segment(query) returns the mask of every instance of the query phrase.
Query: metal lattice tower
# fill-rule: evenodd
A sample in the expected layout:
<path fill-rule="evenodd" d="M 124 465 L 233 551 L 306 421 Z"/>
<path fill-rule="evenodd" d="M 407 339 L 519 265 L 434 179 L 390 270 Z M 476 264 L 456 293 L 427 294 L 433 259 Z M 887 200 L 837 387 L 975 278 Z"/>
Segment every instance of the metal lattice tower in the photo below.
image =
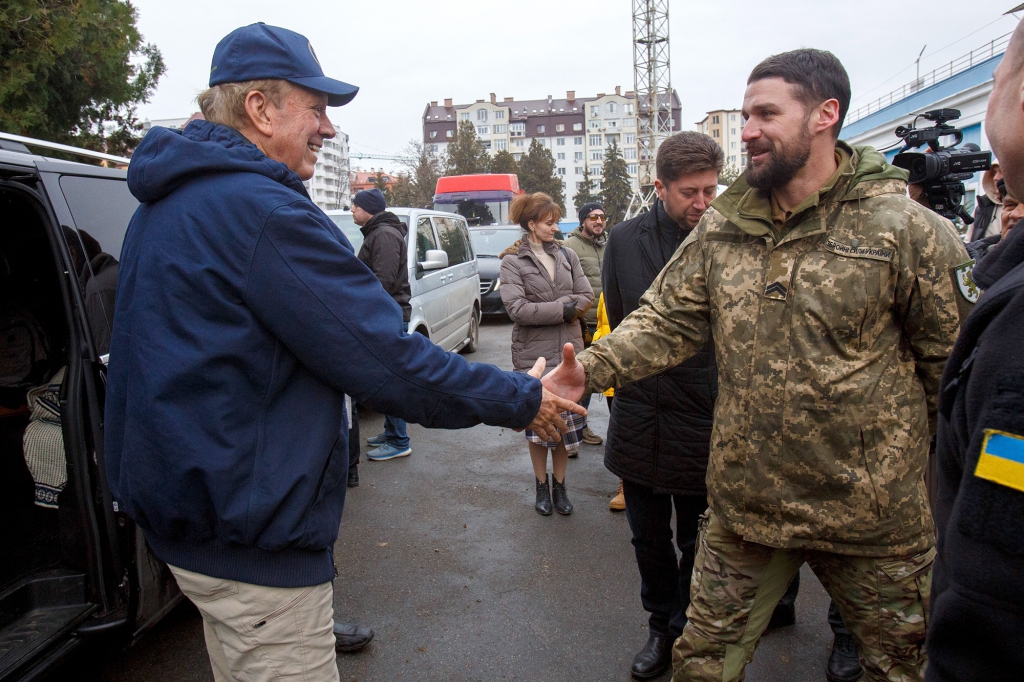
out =
<path fill-rule="evenodd" d="M 638 187 L 633 194 L 626 217 L 630 218 L 651 208 L 656 197 L 654 188 L 656 152 L 661 142 L 672 133 L 672 92 L 670 74 L 668 0 L 633 0 L 633 40 L 635 91 L 637 106 Z"/>

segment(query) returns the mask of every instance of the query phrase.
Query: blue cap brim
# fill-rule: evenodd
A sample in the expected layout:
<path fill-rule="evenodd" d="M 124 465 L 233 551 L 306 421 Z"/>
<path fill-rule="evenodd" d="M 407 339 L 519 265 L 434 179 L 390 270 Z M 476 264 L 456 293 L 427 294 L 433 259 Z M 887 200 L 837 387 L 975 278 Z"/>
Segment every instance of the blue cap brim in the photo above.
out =
<path fill-rule="evenodd" d="M 285 78 L 285 80 L 296 84 L 328 95 L 328 106 L 335 107 L 342 106 L 349 103 L 359 91 L 359 87 L 323 76 L 312 76 L 314 77 Z"/>

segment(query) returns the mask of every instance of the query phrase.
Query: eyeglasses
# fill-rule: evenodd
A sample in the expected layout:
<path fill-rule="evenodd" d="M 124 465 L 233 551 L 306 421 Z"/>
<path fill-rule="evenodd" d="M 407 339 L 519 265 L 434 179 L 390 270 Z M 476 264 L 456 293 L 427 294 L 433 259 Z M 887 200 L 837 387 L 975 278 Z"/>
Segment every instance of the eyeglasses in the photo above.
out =
<path fill-rule="evenodd" d="M 587 219 L 597 221 L 602 221 L 602 222 L 606 220 L 606 216 L 603 214 L 592 214 L 588 216 L 587 215 Z"/>

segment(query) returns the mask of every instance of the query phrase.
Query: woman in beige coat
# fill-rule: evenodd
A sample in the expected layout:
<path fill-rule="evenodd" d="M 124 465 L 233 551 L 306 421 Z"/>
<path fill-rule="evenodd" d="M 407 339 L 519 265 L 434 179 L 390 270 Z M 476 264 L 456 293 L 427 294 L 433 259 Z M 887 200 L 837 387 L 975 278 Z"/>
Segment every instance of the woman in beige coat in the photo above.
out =
<path fill-rule="evenodd" d="M 575 253 L 553 239 L 562 210 L 545 193 L 516 196 L 510 208 L 510 218 L 524 228 L 524 237 L 502 252 L 501 280 L 501 297 L 507 311 L 514 323 L 511 348 L 514 370 L 526 372 L 540 356 L 546 358 L 548 371 L 561 362 L 561 352 L 565 343 L 572 343 L 577 353 L 583 350 L 583 340 L 579 320 L 593 303 L 593 292 Z M 560 440 L 548 443 L 527 429 L 526 434 L 535 475 L 537 492 L 535 508 L 539 514 L 550 515 L 553 508 L 565 516 L 573 511 L 567 496 L 564 479 L 568 458 L 567 447 L 578 448 L 584 423 L 584 418 L 568 413 L 563 413 L 569 431 Z M 546 463 L 550 449 L 552 464 L 552 480 L 549 488 Z"/>

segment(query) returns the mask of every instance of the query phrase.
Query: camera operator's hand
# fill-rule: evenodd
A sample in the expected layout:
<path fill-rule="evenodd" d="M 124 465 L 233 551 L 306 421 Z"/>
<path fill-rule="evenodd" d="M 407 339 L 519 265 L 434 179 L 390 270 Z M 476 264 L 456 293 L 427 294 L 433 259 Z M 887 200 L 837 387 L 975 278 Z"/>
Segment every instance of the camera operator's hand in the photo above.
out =
<path fill-rule="evenodd" d="M 911 199 L 925 207 L 931 209 L 931 205 L 923 188 L 920 184 L 913 183 L 908 185 L 908 194 Z"/>

